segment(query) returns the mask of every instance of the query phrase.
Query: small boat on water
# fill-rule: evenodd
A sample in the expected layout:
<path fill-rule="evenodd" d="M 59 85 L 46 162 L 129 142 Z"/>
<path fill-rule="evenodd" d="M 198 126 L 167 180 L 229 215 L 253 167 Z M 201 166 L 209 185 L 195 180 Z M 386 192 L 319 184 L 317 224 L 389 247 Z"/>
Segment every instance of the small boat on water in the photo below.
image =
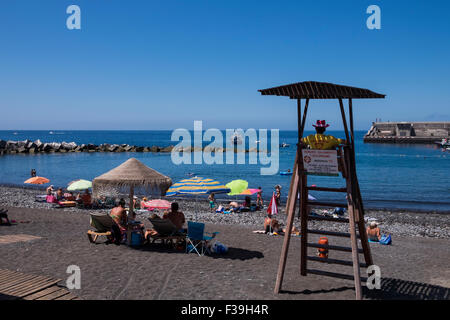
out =
<path fill-rule="evenodd" d="M 449 139 L 443 138 L 445 139 L 440 140 L 442 141 L 438 141 L 435 143 L 439 145 L 443 148 L 447 148 L 450 147 L 450 143 Z"/>
<path fill-rule="evenodd" d="M 284 142 L 281 144 L 280 145 L 281 148 L 286 148 L 290 146 L 290 145 Z"/>
<path fill-rule="evenodd" d="M 242 140 L 243 141 L 241 134 L 240 136 L 236 131 L 230 139 L 233 144 L 234 145 L 238 145 L 242 144 Z"/>

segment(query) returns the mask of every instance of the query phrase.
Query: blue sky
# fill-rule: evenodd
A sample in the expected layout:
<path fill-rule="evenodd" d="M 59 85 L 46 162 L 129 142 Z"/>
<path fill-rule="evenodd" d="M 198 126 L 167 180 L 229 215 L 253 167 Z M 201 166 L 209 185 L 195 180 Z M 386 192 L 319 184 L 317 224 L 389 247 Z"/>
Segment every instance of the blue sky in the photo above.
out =
<path fill-rule="evenodd" d="M 31 1 L 15 0 L 0 2 L 0 86 L 1 130 L 44 129 L 171 129 L 181 127 L 192 129 L 194 120 L 204 120 L 204 128 L 265 128 L 296 129 L 296 102 L 284 97 L 261 96 L 256 90 L 274 86 L 309 80 L 339 83 L 370 89 L 388 95 L 385 100 L 354 100 L 356 129 L 367 130 L 375 118 L 393 121 L 450 121 L 450 18 L 450 2 L 440 1 L 327 1 L 185 0 L 181 1 L 123 0 L 59 0 Z M 317 119 L 327 119 L 334 129 L 342 129 L 337 101 L 311 101 L 307 127 Z M 67 30 L 66 25 L 66 7 L 76 3 L 81 9 L 81 30 Z M 381 30 L 369 30 L 366 26 L 366 7 L 376 3 L 381 9 Z"/>

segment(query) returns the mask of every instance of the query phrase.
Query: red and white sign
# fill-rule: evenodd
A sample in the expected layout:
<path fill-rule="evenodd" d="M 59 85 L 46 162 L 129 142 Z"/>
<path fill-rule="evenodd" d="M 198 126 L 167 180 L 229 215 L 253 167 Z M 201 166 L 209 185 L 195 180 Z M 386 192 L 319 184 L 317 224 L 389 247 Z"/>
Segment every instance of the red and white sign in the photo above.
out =
<path fill-rule="evenodd" d="M 334 176 L 338 176 L 339 174 L 337 159 L 337 150 L 323 150 L 307 149 L 303 149 L 302 152 L 304 169 L 305 169 L 308 175 L 317 175 Z"/>

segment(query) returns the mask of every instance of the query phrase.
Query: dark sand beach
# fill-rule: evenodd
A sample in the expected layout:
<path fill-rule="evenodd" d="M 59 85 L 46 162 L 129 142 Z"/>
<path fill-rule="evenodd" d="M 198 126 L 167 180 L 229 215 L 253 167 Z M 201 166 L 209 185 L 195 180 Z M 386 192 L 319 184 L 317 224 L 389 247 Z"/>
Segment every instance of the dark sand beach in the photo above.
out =
<path fill-rule="evenodd" d="M 155 244 L 139 248 L 110 244 L 90 244 L 85 233 L 89 228 L 89 210 L 71 209 L 27 208 L 7 204 L 5 192 L 12 189 L 4 188 L 1 207 L 9 209 L 9 218 L 18 221 L 16 225 L 0 227 L 0 235 L 23 234 L 42 237 L 33 241 L 0 244 L 0 268 L 64 279 L 68 277 L 66 270 L 69 265 L 78 265 L 81 270 L 81 289 L 70 291 L 83 299 L 234 299 L 244 300 L 263 299 L 355 299 L 353 281 L 309 275 L 305 277 L 299 276 L 300 237 L 292 236 L 282 294 L 277 295 L 273 293 L 283 237 L 252 233 L 253 230 L 261 229 L 264 213 L 242 213 L 233 217 L 208 212 L 207 205 L 188 201 L 180 202 L 187 219 L 206 222 L 206 232 L 219 231 L 218 240 L 229 247 L 228 254 L 199 257 L 194 253 L 188 254 Z M 450 299 L 450 255 L 448 250 L 450 239 L 445 215 L 404 213 L 402 218 L 399 213 L 368 212 L 368 216 L 377 216 L 388 231 L 392 232 L 393 244 L 389 246 L 370 243 L 374 261 L 381 269 L 381 290 L 370 290 L 363 286 L 363 298 L 368 299 Z M 309 262 L 309 266 L 316 269 L 352 274 L 352 267 L 328 265 L 317 262 Z M 331 244 L 349 246 L 349 239 L 330 237 Z M 350 260 L 351 254 L 332 251 L 329 257 Z M 147 228 L 152 227 L 143 215 L 142 220 Z M 310 235 L 311 242 L 317 242 L 318 236 Z M 310 255 L 314 254 L 316 250 L 309 248 Z M 407 229 L 414 231 L 408 236 Z M 282 221 L 284 214 L 280 213 L 279 217 Z M 65 279 L 60 284 L 65 285 Z"/>

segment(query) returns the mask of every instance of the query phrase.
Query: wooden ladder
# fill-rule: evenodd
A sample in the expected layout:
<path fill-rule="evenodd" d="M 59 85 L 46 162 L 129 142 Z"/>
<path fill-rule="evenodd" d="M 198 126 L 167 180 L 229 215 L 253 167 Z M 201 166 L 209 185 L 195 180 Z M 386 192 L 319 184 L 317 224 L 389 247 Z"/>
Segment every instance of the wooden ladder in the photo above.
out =
<path fill-rule="evenodd" d="M 287 220 L 286 233 L 281 254 L 275 289 L 275 293 L 279 293 L 281 289 L 292 227 L 295 213 L 296 200 L 300 194 L 300 203 L 299 214 L 301 226 L 301 248 L 300 275 L 305 276 L 312 274 L 354 280 L 356 299 L 362 299 L 361 286 L 361 280 L 366 281 L 366 277 L 361 277 L 360 268 L 369 266 L 373 263 L 364 223 L 364 210 L 354 163 L 354 153 L 352 143 L 338 148 L 338 161 L 341 173 L 346 182 L 346 188 L 331 188 L 312 186 L 307 186 L 307 175 L 303 167 L 301 146 L 298 147 L 286 210 Z M 337 218 L 321 216 L 313 216 L 309 214 L 308 206 L 335 207 L 342 207 L 347 208 L 349 218 Z M 308 200 L 308 191 L 316 191 L 346 193 L 347 204 Z M 351 247 L 347 247 L 309 243 L 308 238 L 309 234 L 327 235 L 328 236 L 350 238 Z M 333 231 L 308 229 L 308 224 L 310 220 L 349 223 L 349 232 L 347 233 Z M 349 266 L 353 266 L 353 275 L 349 275 L 307 268 L 308 261 Z M 314 256 L 308 256 L 308 248 L 317 248 L 352 253 L 351 261 L 318 257 Z M 359 254 L 363 254 L 365 262 L 360 262 Z M 359 238 L 362 248 L 357 247 Z"/>

